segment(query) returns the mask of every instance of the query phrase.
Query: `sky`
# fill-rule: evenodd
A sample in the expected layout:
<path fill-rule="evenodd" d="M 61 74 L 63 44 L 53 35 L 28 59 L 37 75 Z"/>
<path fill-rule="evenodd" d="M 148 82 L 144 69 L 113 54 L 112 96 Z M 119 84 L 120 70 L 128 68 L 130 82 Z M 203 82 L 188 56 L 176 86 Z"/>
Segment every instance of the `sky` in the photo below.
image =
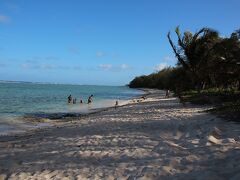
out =
<path fill-rule="evenodd" d="M 179 25 L 182 32 L 187 31 L 195 32 L 203 27 L 209 27 L 218 30 L 222 36 L 228 36 L 235 30 L 240 28 L 240 0 L 203 0 L 199 1 L 189 0 L 170 0 L 166 1 L 154 0 L 41 0 L 37 1 L 31 0 L 0 0 L 0 80 L 40 82 L 99 85 L 127 85 L 135 76 L 146 75 L 158 71 L 165 67 L 176 65 L 176 60 L 173 53 L 166 36 L 169 30 L 174 37 L 174 28 Z"/>

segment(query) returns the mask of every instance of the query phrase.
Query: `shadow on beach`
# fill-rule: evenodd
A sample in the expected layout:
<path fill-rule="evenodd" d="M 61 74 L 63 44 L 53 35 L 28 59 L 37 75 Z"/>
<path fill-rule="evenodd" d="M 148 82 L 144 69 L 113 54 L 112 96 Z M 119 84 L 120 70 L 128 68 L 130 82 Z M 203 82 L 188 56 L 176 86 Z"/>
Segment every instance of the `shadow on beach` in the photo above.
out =
<path fill-rule="evenodd" d="M 206 113 L 201 113 L 202 109 L 197 106 L 184 107 L 174 98 L 159 102 L 159 100 L 130 105 L 119 108 L 117 110 L 111 109 L 87 116 L 80 120 L 76 120 L 68 125 L 37 132 L 29 135 L 14 137 L 0 137 L 1 146 L 0 150 L 1 154 L 0 159 L 0 172 L 10 177 L 18 176 L 37 177 L 56 178 L 60 177 L 96 178 L 100 179 L 113 177 L 131 179 L 145 177 L 152 179 L 165 178 L 170 178 L 185 179 L 200 176 L 204 178 L 211 177 L 216 178 L 220 177 L 224 179 L 236 174 L 240 171 L 240 167 L 238 163 L 240 159 L 239 148 L 239 143 L 231 143 L 226 141 L 225 144 L 209 144 L 207 137 L 216 125 L 221 127 L 222 133 L 220 138 L 231 138 L 239 136 L 240 132 L 239 128 L 232 128 L 233 127 L 240 126 L 233 123 L 231 127 L 222 121 Z M 229 128 L 231 128 L 232 133 L 229 133 Z"/>

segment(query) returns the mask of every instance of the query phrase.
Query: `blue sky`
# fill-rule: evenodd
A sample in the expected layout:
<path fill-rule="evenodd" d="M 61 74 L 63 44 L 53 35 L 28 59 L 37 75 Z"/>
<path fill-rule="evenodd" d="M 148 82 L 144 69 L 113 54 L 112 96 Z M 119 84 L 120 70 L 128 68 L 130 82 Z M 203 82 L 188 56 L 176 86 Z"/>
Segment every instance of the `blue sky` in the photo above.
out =
<path fill-rule="evenodd" d="M 169 30 L 173 31 L 178 24 L 183 31 L 188 30 L 194 32 L 203 27 L 210 27 L 219 31 L 222 36 L 228 36 L 235 30 L 240 28 L 240 0 L 204 0 L 200 1 L 186 0 L 179 1 L 175 0 L 162 1 L 158 0 L 41 0 L 37 1 L 29 0 L 0 0 L 0 80 L 7 80 L 28 81 L 39 82 L 73 83 L 84 84 L 111 85 L 122 85 L 127 84 L 130 80 L 136 76 L 151 73 L 166 66 L 174 66 L 176 61 L 167 40 L 166 35 Z"/>

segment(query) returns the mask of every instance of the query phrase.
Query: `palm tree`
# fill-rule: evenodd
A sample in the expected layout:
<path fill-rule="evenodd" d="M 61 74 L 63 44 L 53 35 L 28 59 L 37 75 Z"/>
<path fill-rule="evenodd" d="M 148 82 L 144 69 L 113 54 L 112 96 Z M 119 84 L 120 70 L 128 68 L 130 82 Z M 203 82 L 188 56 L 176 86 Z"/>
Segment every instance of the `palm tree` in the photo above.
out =
<path fill-rule="evenodd" d="M 191 34 L 193 33 L 186 31 L 182 36 L 178 25 L 178 27 L 174 30 L 177 36 L 178 42 L 178 46 L 175 46 L 172 40 L 169 32 L 167 36 L 170 44 L 174 52 L 174 53 L 178 60 L 178 65 L 183 67 L 185 70 L 189 72 L 192 77 L 192 81 L 193 85 L 198 87 L 197 88 L 199 89 L 199 87 L 203 88 L 205 84 L 207 79 L 209 79 L 204 72 L 205 71 L 207 70 L 207 61 L 211 58 L 209 58 L 215 47 L 215 46 L 219 39 L 219 36 L 217 31 L 207 28 L 203 28 L 194 34 Z"/>

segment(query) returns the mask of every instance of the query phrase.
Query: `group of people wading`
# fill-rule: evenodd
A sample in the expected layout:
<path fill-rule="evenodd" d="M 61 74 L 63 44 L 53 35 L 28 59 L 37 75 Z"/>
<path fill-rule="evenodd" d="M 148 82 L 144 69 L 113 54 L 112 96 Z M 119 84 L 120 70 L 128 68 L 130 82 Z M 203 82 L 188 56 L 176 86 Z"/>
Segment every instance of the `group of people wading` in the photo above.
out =
<path fill-rule="evenodd" d="M 70 94 L 68 97 L 68 104 L 72 104 L 70 103 L 75 104 L 77 103 L 77 99 L 72 97 Z M 88 104 L 92 103 L 93 99 L 93 95 L 91 95 L 88 97 L 87 104 Z M 83 104 L 83 100 L 81 98 L 79 102 L 81 104 Z"/>
<path fill-rule="evenodd" d="M 67 99 L 68 104 L 76 104 L 77 103 L 77 99 L 72 97 L 71 94 L 70 94 Z M 87 100 L 87 104 L 91 104 L 93 101 L 93 95 L 90 95 Z M 115 108 L 115 110 L 118 106 L 118 101 L 116 101 L 114 106 Z M 82 104 L 84 103 L 82 99 L 80 99 L 79 103 Z"/>

